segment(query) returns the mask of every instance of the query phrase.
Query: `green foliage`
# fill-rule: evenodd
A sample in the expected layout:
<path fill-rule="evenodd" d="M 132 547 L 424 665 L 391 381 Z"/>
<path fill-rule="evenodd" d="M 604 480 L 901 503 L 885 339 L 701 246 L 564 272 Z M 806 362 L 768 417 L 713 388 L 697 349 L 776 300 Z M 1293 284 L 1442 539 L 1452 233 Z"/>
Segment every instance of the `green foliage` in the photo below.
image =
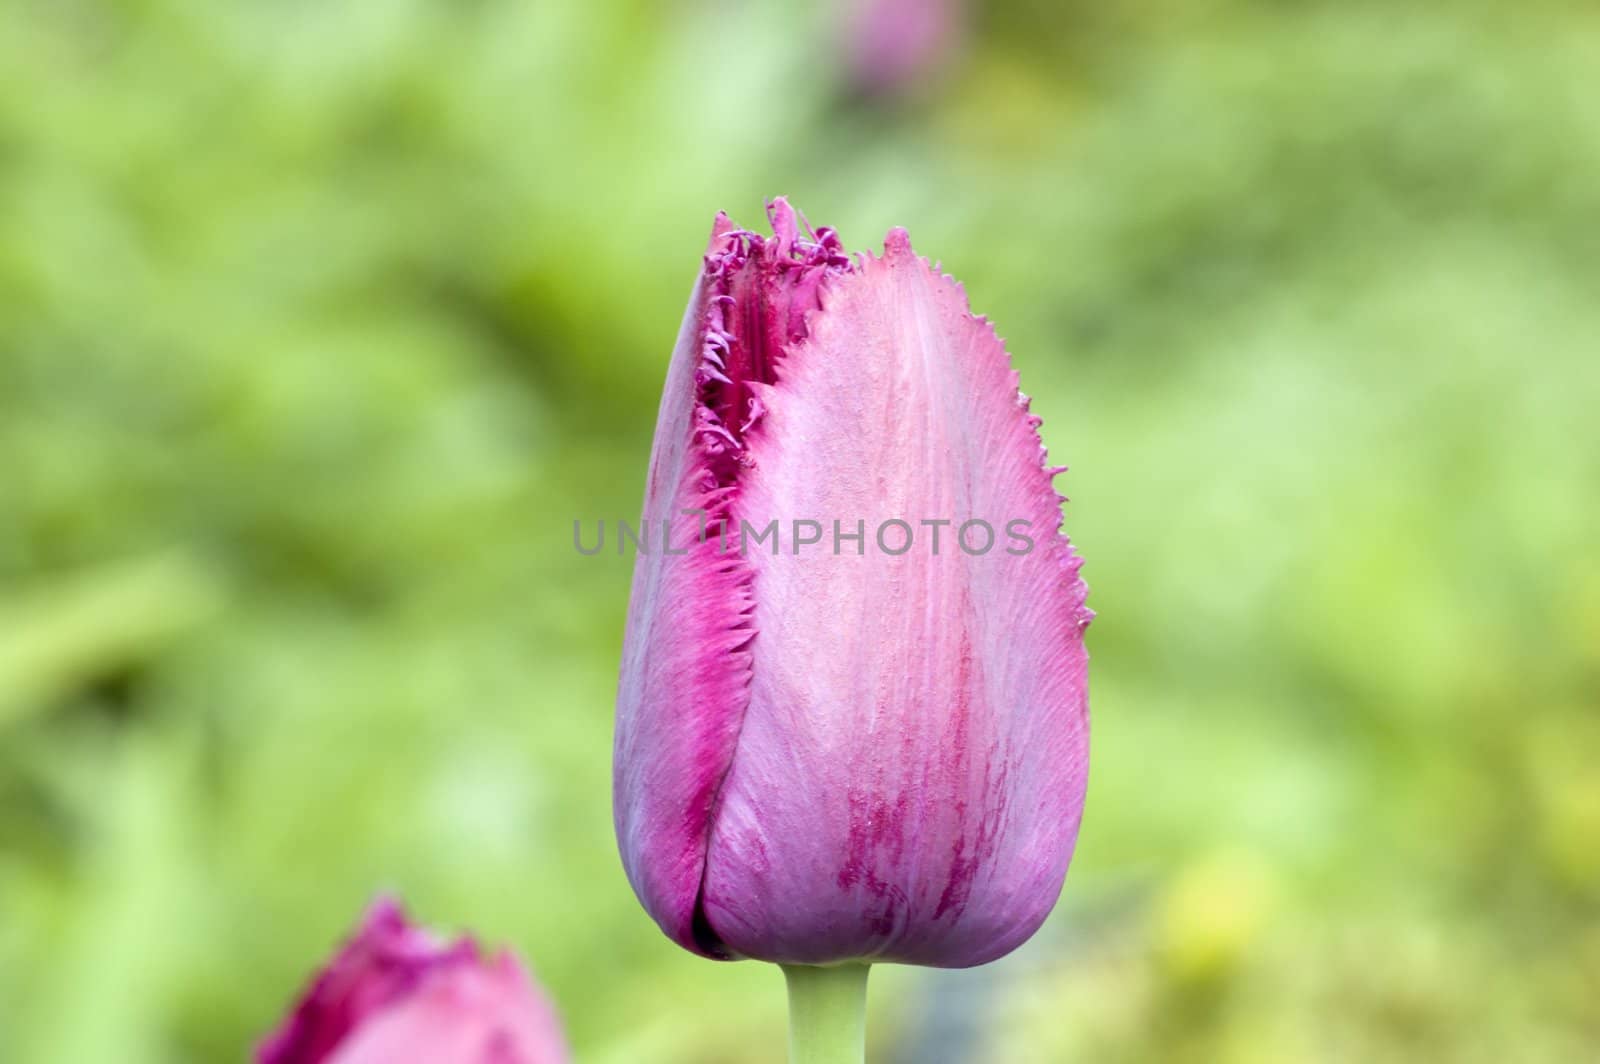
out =
<path fill-rule="evenodd" d="M 1038 940 L 988 970 L 874 975 L 878 1059 L 932 1061 L 1589 1060 L 1600 1037 L 1600 301 L 1600 21 L 1585 5 L 985 4 L 959 61 L 906 100 L 868 102 L 844 90 L 829 14 L 756 5 L 18 0 L 0 32 L 0 1058 L 11 1064 L 155 1064 L 238 1060 L 377 888 L 398 889 L 422 918 L 515 945 L 553 990 L 586 1062 L 777 1060 L 784 995 L 777 972 L 692 959 L 661 937 L 632 899 L 614 853 L 608 804 L 610 717 L 629 561 L 572 551 L 571 521 L 635 517 L 663 366 L 714 210 L 748 221 L 779 191 L 862 248 L 902 223 L 1003 328 L 1072 497 L 1066 513 L 1093 589 L 1095 760 L 1087 822 L 1062 906 Z"/>

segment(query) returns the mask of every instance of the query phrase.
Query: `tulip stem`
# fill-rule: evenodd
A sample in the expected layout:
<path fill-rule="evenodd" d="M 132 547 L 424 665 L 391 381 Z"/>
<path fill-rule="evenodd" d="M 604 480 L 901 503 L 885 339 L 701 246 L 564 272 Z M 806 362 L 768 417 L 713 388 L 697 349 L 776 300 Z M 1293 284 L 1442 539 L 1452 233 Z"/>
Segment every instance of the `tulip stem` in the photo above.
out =
<path fill-rule="evenodd" d="M 863 1064 L 865 1057 L 865 1020 L 866 994 L 869 964 L 850 963 L 836 966 L 782 965 L 787 984 L 790 1017 L 789 1040 L 789 1064 Z"/>

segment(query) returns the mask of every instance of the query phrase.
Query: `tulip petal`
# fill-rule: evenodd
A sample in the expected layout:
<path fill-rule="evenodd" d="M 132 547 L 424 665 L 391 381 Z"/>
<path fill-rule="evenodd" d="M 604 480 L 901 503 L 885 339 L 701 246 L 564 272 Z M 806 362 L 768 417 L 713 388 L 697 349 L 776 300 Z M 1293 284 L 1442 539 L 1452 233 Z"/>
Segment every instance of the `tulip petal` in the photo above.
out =
<path fill-rule="evenodd" d="M 327 1064 L 564 1064 L 570 1059 L 553 1010 L 512 955 L 504 952 L 452 976 L 427 983 L 405 1001 L 375 1016 L 341 1045 Z"/>
<path fill-rule="evenodd" d="M 568 1057 L 558 1018 L 547 999 L 509 952 L 486 958 L 471 938 L 449 940 L 409 923 L 397 901 L 382 896 L 370 906 L 357 931 L 312 982 L 285 1023 L 258 1046 L 257 1064 L 563 1064 Z"/>
<path fill-rule="evenodd" d="M 646 909 L 668 935 L 691 951 L 722 958 L 729 953 L 704 924 L 699 907 L 706 849 L 716 797 L 728 771 L 750 692 L 752 627 L 751 570 L 719 533 L 748 462 L 743 436 L 763 415 L 750 390 L 772 380 L 787 346 L 804 337 L 807 320 L 828 277 L 850 268 L 830 231 L 803 240 L 794 211 L 780 198 L 770 209 L 776 235 L 768 240 L 734 227 L 720 214 L 672 356 L 659 414 L 641 525 L 645 538 L 635 565 L 619 687 L 614 756 L 614 818 L 625 871 Z"/>
<path fill-rule="evenodd" d="M 765 413 L 746 439 L 746 466 L 729 505 L 751 527 L 811 518 L 827 525 L 825 544 L 805 551 L 753 549 L 743 558 L 750 584 L 740 593 L 741 633 L 754 632 L 722 690 L 750 684 L 735 751 L 721 744 L 715 758 L 726 770 L 705 855 L 700 921 L 727 953 L 800 964 L 873 959 L 942 966 L 978 965 L 1008 952 L 1036 931 L 1058 896 L 1077 833 L 1086 781 L 1088 730 L 1083 630 L 1091 616 L 1037 431 L 1002 344 L 987 323 L 970 315 L 962 288 L 914 255 L 904 231 L 896 230 L 880 256 L 829 282 L 806 339 L 790 347 L 774 382 L 749 385 Z M 969 519 L 987 521 L 996 539 L 987 553 L 968 553 L 955 542 L 958 526 Z M 833 540 L 836 518 L 847 536 L 864 520 L 865 543 Z M 933 554 L 926 520 L 950 519 Z M 897 555 L 905 534 L 888 520 L 906 521 L 916 543 Z M 1022 520 L 1032 549 L 1006 534 Z M 658 749 L 654 772 L 680 772 Z M 971 526 L 966 543 L 978 547 L 983 529 Z"/>
<path fill-rule="evenodd" d="M 436 973 L 472 965 L 478 954 L 471 940 L 444 941 L 427 930 L 409 924 L 398 902 L 386 895 L 375 900 L 365 914 L 360 927 L 310 985 L 285 1024 L 265 1040 L 257 1051 L 257 1064 L 317 1064 L 327 1058 L 344 1038 L 373 1014 L 406 997 Z"/>

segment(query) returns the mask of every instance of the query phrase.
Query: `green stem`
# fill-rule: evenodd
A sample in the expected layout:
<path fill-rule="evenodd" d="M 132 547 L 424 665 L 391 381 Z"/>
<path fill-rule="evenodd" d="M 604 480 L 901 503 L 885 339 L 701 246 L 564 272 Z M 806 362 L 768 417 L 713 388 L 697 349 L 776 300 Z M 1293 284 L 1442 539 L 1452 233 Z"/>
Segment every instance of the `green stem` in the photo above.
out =
<path fill-rule="evenodd" d="M 851 963 L 830 967 L 782 965 L 787 984 L 790 1013 L 790 1064 L 863 1064 L 865 1057 L 865 1013 L 868 964 Z"/>

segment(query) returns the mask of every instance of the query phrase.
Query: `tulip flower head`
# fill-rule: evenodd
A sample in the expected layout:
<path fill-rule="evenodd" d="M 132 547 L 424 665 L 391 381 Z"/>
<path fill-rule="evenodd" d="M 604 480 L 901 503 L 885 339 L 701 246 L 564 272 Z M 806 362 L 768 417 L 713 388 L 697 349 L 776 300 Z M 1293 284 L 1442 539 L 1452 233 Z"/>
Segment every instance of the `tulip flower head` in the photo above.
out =
<path fill-rule="evenodd" d="M 559 1023 L 547 1001 L 509 951 L 486 956 L 470 938 L 447 941 L 408 923 L 395 901 L 381 897 L 368 911 L 358 931 L 318 975 L 282 1026 L 257 1047 L 256 1064 L 565 1064 L 569 1060 Z"/>
<path fill-rule="evenodd" d="M 875 960 L 955 967 L 985 963 L 1015 948 L 1038 928 L 1058 897 L 1078 832 L 1087 774 L 1086 605 L 1079 560 L 1061 532 L 1060 503 L 1028 403 L 993 328 L 970 313 L 962 288 L 915 255 L 903 229 L 888 234 L 883 255 L 848 256 L 832 229 L 811 229 L 782 198 L 770 205 L 771 237 L 740 229 L 719 215 L 667 373 L 645 495 L 643 526 L 669 533 L 636 561 L 618 696 L 613 809 L 624 867 L 644 907 L 670 937 L 697 954 L 811 965 Z"/>

